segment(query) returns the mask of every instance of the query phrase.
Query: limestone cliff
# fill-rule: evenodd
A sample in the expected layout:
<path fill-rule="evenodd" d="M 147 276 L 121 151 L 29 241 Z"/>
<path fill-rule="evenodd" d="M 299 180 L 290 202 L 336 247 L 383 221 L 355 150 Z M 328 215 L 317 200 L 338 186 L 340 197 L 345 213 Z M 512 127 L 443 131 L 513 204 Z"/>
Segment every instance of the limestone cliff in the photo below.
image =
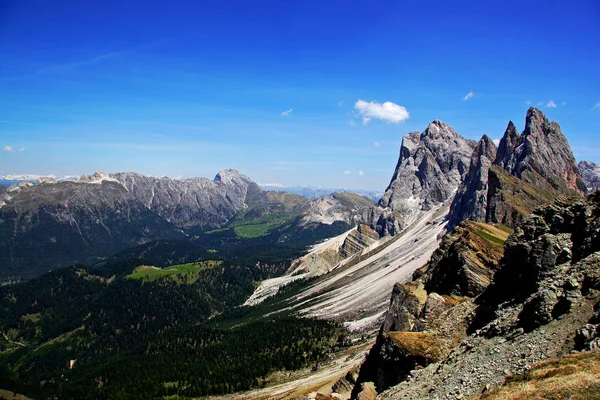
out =
<path fill-rule="evenodd" d="M 556 121 L 549 122 L 541 111 L 532 107 L 527 112 L 524 131 L 519 134 L 514 124 L 510 121 L 497 150 L 486 137 L 482 138 L 472 156 L 468 174 L 458 190 L 452 205 L 449 218 L 449 227 L 453 227 L 465 219 L 493 223 L 499 223 L 513 227 L 520 223 L 538 206 L 552 201 L 560 196 L 580 196 L 587 191 L 567 140 Z"/>
<path fill-rule="evenodd" d="M 470 219 L 476 221 L 486 221 L 486 214 L 488 191 L 488 172 L 492 164 L 496 157 L 497 148 L 491 139 L 485 134 L 475 148 L 472 155 L 468 172 L 464 180 L 461 184 L 454 198 L 450 208 L 449 223 L 450 228 L 455 226 L 465 219 Z"/>
<path fill-rule="evenodd" d="M 434 206 L 452 198 L 467 172 L 475 142 L 464 138 L 454 131 L 450 126 L 439 120 L 435 120 L 421 133 L 417 131 L 404 136 L 401 147 L 399 159 L 390 183 L 378 205 L 367 218 L 376 231 L 381 235 L 390 234 L 394 235 L 399 233 L 402 229 L 417 220 L 422 211 L 430 210 Z"/>
<path fill-rule="evenodd" d="M 589 161 L 581 161 L 578 165 L 580 171 L 588 191 L 590 193 L 600 189 L 600 165 Z"/>
<path fill-rule="evenodd" d="M 532 107 L 527 112 L 524 131 L 518 138 L 514 137 L 514 132 L 507 132 L 501 141 L 497 157 L 494 164 L 501 166 L 512 175 L 529 182 L 541 175 L 555 190 L 563 194 L 570 195 L 574 193 L 584 194 L 586 189 L 568 142 L 556 121 L 550 122 L 540 110 Z"/>

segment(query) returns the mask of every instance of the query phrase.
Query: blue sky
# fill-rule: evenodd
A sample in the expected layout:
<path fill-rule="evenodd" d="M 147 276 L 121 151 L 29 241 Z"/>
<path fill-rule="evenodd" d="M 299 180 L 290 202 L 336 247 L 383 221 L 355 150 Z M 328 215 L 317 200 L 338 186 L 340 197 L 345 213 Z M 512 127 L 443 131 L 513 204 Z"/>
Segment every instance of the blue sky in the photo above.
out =
<path fill-rule="evenodd" d="M 0 0 L 0 149 L 0 175 L 22 173 L 59 175 L 127 171 L 170 176 L 213 176 L 221 169 L 233 166 L 258 182 L 383 190 L 393 172 L 403 134 L 424 128 L 434 119 L 444 120 L 465 136 L 477 140 L 483 133 L 499 139 L 510 119 L 522 130 L 528 104 L 541 108 L 550 119 L 557 120 L 570 141 L 577 159 L 600 162 L 600 4 L 596 1 L 467 2 L 387 1 L 91 1 Z"/>

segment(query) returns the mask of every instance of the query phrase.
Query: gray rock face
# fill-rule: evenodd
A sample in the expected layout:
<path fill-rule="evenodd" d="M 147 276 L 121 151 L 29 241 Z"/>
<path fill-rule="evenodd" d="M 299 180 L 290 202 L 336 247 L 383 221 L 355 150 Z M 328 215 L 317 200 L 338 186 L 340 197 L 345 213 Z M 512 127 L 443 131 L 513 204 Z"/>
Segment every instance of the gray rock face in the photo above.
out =
<path fill-rule="evenodd" d="M 501 166 L 512 175 L 522 179 L 526 177 L 533 171 L 543 177 L 558 191 L 565 194 L 571 194 L 572 191 L 584 194 L 586 189 L 576 164 L 572 151 L 566 138 L 562 133 L 560 127 L 556 121 L 549 122 L 543 113 L 537 109 L 532 107 L 527 111 L 525 128 L 522 134 L 516 138 L 514 126 L 511 122 L 500 144 L 495 164 Z"/>
<path fill-rule="evenodd" d="M 453 295 L 475 297 L 485 290 L 492 280 L 497 268 L 498 262 L 503 256 L 503 245 L 509 233 L 486 224 L 470 221 L 464 221 L 443 237 L 439 248 L 435 251 L 427 265 L 416 273 L 412 278 L 419 278 L 423 283 L 428 293 L 434 292 L 445 295 Z"/>
<path fill-rule="evenodd" d="M 401 147 L 399 160 L 390 183 L 379 203 L 379 207 L 371 217 L 371 222 L 380 234 L 390 233 L 394 234 L 417 219 L 421 211 L 426 211 L 438 204 L 445 202 L 453 196 L 468 170 L 471 156 L 476 142 L 463 138 L 448 125 L 436 119 L 431 123 L 423 133 L 413 132 L 404 136 Z"/>
<path fill-rule="evenodd" d="M 473 155 L 469 171 L 454 200 L 450 210 L 449 227 L 455 226 L 465 219 L 503 224 L 514 227 L 524 220 L 535 207 L 553 201 L 558 195 L 582 195 L 586 189 L 567 140 L 556 122 L 549 122 L 540 110 L 531 107 L 527 113 L 524 132 L 520 134 L 511 120 L 496 152 L 488 137 L 482 138 Z"/>
<path fill-rule="evenodd" d="M 449 229 L 455 226 L 465 219 L 470 219 L 476 221 L 485 221 L 487 204 L 488 184 L 488 171 L 496 157 L 497 148 L 491 139 L 485 134 L 475 148 L 472 155 L 469 170 L 464 180 L 460 186 L 454 198 L 450 209 L 449 222 Z"/>
<path fill-rule="evenodd" d="M 110 178 L 114 179 L 125 187 L 133 197 L 168 221 L 184 228 L 198 227 L 203 228 L 214 228 L 219 227 L 226 223 L 233 215 L 247 207 L 268 202 L 267 196 L 250 178 L 232 169 L 227 169 L 218 173 L 213 181 L 206 178 L 174 179 L 164 177 L 160 178 L 145 176 L 134 173 L 124 173 L 110 174 Z"/>
<path fill-rule="evenodd" d="M 586 270 L 586 285 L 600 286 L 596 261 L 600 255 L 600 218 L 598 212 L 600 204 L 600 196 L 594 194 L 589 201 L 581 200 L 556 201 L 552 204 L 538 208 L 506 242 L 505 253 L 493 283 L 478 299 L 480 305 L 475 323 L 475 327 L 486 323 L 500 304 L 509 301 L 523 304 L 523 310 L 520 316 L 520 323 L 527 331 L 547 323 L 580 299 L 581 295 L 572 295 L 573 290 L 578 293 L 582 290 L 583 276 L 580 272 Z M 581 261 L 590 256 L 590 261 Z"/>
<path fill-rule="evenodd" d="M 494 163 L 510 171 L 510 167 L 508 164 L 508 160 L 510 160 L 516 148 L 520 145 L 521 141 L 521 136 L 513 122 L 509 121 L 508 125 L 502 138 L 499 144 L 497 152 L 497 158 L 491 159 L 496 162 Z"/>
<path fill-rule="evenodd" d="M 300 222 L 300 226 L 304 227 L 311 224 L 323 224 L 330 225 L 338 221 L 344 222 L 352 226 L 356 225 L 363 219 L 363 214 L 372 208 L 374 204 L 371 200 L 359 195 L 348 192 L 337 192 L 327 196 L 312 199 L 301 209 L 302 215 Z"/>
<path fill-rule="evenodd" d="M 133 197 L 122 185 L 112 181 L 105 181 L 97 184 L 66 182 L 53 184 L 47 183 L 30 186 L 21 184 L 12 190 L 6 204 L 0 210 L 0 260 L 0 278 L 13 277 L 29 278 L 52 269 L 80 262 L 92 262 L 123 249 L 158 239 L 181 239 L 185 237 L 178 228 L 147 208 Z"/>
<path fill-rule="evenodd" d="M 580 171 L 588 191 L 589 194 L 600 189 L 600 165 L 589 161 L 581 161 L 578 165 Z"/>
<path fill-rule="evenodd" d="M 160 239 L 186 239 L 182 229 L 220 227 L 233 216 L 247 207 L 268 203 L 267 194 L 246 176 L 232 169 L 220 171 L 214 180 L 203 178 L 182 179 L 158 178 L 129 173 L 105 174 L 101 172 L 83 176 L 76 182 L 64 182 L 42 181 L 35 185 L 27 181 L 9 187 L 0 194 L 0 258 L 0 278 L 15 277 L 29 278 L 52 269 L 80 262 L 92 263 L 124 249 Z"/>
<path fill-rule="evenodd" d="M 600 346 L 600 304 L 597 296 L 600 290 L 600 191 L 586 200 L 573 198 L 561 200 L 537 209 L 506 242 L 504 259 L 500 263 L 493 282 L 475 301 L 476 310 L 468 309 L 464 320 L 469 326 L 468 334 L 453 344 L 453 349 L 437 362 L 422 364 L 424 368 L 414 368 L 406 375 L 389 375 L 385 378 L 395 378 L 400 384 L 379 395 L 381 399 L 410 398 L 438 398 L 443 399 L 470 398 L 501 384 L 509 374 L 522 374 L 528 371 L 533 363 L 565 355 L 573 341 L 577 350 L 589 350 Z M 426 336 L 412 333 L 403 333 L 404 343 L 398 340 L 384 348 L 378 340 L 363 366 L 371 360 L 378 362 L 369 368 L 378 373 L 380 365 L 385 371 L 397 371 L 415 361 L 414 354 L 401 354 L 393 345 L 403 349 L 407 338 L 422 340 L 423 347 L 430 349 L 435 341 L 428 341 Z M 452 312 L 465 303 L 450 308 L 444 315 L 443 322 L 451 320 Z M 372 381 L 378 376 L 370 375 Z M 379 355 L 374 350 L 384 353 Z"/>
<path fill-rule="evenodd" d="M 419 318 L 425 304 L 426 294 L 421 286 L 413 285 L 405 285 L 398 283 L 394 287 L 391 298 L 390 305 L 381 328 L 381 332 L 398 331 L 412 331 L 416 324 L 419 325 Z M 421 296 L 417 295 L 420 290 Z"/>

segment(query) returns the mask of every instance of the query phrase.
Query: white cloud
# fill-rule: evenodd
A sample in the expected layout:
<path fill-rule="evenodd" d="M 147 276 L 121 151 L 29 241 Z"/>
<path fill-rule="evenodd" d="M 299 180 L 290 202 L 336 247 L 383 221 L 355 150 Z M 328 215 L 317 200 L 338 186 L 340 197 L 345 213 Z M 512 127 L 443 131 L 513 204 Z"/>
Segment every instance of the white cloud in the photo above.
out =
<path fill-rule="evenodd" d="M 25 147 L 21 147 L 21 149 L 20 147 L 18 151 L 21 152 L 25 151 L 27 149 Z"/>
<path fill-rule="evenodd" d="M 468 100 L 474 96 L 474 93 L 475 92 L 471 91 L 465 95 L 463 99 L 463 101 L 464 101 Z"/>
<path fill-rule="evenodd" d="M 526 105 L 530 105 L 533 103 L 529 100 L 528 100 L 526 101 L 525 102 Z"/>
<path fill-rule="evenodd" d="M 557 105 L 553 100 L 549 100 L 546 104 L 546 107 L 549 108 L 556 108 L 557 106 Z"/>
<path fill-rule="evenodd" d="M 501 139 L 494 139 L 492 140 L 495 145 L 498 146 L 499 146 L 500 140 Z"/>
<path fill-rule="evenodd" d="M 338 107 L 341 107 L 343 105 L 344 101 L 342 100 L 338 102 Z"/>
<path fill-rule="evenodd" d="M 537 101 L 536 106 L 538 106 L 540 107 L 544 105 L 544 102 L 538 102 Z"/>
<path fill-rule="evenodd" d="M 373 119 L 377 119 L 391 123 L 399 124 L 408 119 L 410 115 L 405 107 L 388 101 L 383 103 L 369 102 L 363 100 L 359 100 L 355 103 L 354 108 L 362 118 L 363 124 L 368 124 Z"/>
<path fill-rule="evenodd" d="M 377 147 L 379 147 L 381 145 L 380 142 L 376 141 L 372 143 L 374 144 L 373 145 Z"/>
<path fill-rule="evenodd" d="M 281 116 L 285 117 L 289 116 L 292 112 L 292 108 L 289 108 L 291 109 L 282 112 L 281 115 Z"/>
<path fill-rule="evenodd" d="M 352 120 L 351 120 L 348 122 L 350 126 L 356 126 L 356 122 Z"/>
<path fill-rule="evenodd" d="M 359 171 L 358 174 L 359 176 L 363 176 L 364 175 L 364 171 Z"/>
<path fill-rule="evenodd" d="M 347 175 L 351 174 L 351 171 L 349 170 L 347 170 L 343 172 L 345 173 L 343 174 Z"/>
<path fill-rule="evenodd" d="M 593 109 L 600 109 L 600 101 L 599 101 L 594 105 Z"/>
<path fill-rule="evenodd" d="M 561 104 L 561 106 L 566 106 L 567 104 L 566 100 L 565 102 L 564 100 Z"/>
<path fill-rule="evenodd" d="M 13 152 L 16 150 L 10 146 L 5 146 L 3 149 L 4 152 Z"/>

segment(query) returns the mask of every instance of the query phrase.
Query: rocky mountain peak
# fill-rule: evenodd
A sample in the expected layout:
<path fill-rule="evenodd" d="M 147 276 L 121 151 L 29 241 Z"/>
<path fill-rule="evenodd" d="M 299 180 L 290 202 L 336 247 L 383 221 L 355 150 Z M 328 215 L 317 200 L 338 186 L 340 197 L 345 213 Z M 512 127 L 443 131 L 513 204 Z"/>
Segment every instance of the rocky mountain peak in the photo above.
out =
<path fill-rule="evenodd" d="M 497 154 L 497 149 L 491 138 L 484 134 L 473 150 L 468 171 L 463 182 L 459 187 L 450 208 L 449 219 L 449 228 L 456 226 L 462 221 L 466 219 L 481 221 L 485 221 L 488 190 L 488 172 L 491 165 Z"/>
<path fill-rule="evenodd" d="M 505 167 L 504 163 L 510 158 L 510 156 L 514 151 L 520 144 L 520 134 L 512 121 L 509 121 L 508 125 L 502 138 L 499 144 L 497 153 L 496 164 Z"/>
<path fill-rule="evenodd" d="M 104 181 L 116 181 L 116 179 L 112 178 L 110 175 L 105 173 L 101 171 L 97 171 L 93 174 L 89 175 L 82 175 L 79 179 L 78 181 L 84 183 L 101 183 Z"/>
<path fill-rule="evenodd" d="M 590 193 L 600 189 L 600 165 L 589 161 L 582 161 L 577 165 L 581 173 L 587 189 Z"/>
<path fill-rule="evenodd" d="M 245 181 L 246 182 L 252 182 L 252 180 L 247 176 L 232 168 L 228 168 L 218 172 L 214 179 L 215 182 L 221 182 L 225 184 L 228 184 Z"/>
<path fill-rule="evenodd" d="M 535 174 L 545 178 L 555 189 L 564 194 L 569 194 L 573 191 L 583 194 L 586 190 L 567 139 L 563 134 L 558 123 L 554 121 L 550 122 L 540 110 L 532 107 L 527 112 L 524 131 L 517 139 L 514 128 L 510 123 L 501 142 L 497 157 L 494 164 L 501 166 L 512 175 L 519 178 L 536 179 Z"/>
<path fill-rule="evenodd" d="M 469 170 L 454 199 L 449 213 L 449 227 L 454 227 L 465 219 L 498 223 L 514 226 L 528 216 L 535 207 L 550 201 L 561 195 L 579 195 L 585 193 L 586 189 L 567 140 L 557 122 L 549 122 L 541 111 L 531 107 L 527 112 L 524 132 L 519 133 L 513 122 L 509 122 L 497 150 L 489 137 L 484 136 L 474 150 Z"/>
<path fill-rule="evenodd" d="M 474 141 L 463 138 L 447 124 L 439 120 L 435 120 L 429 124 L 426 130 L 422 132 L 412 132 L 403 137 L 398 163 L 389 185 L 379 203 L 379 212 L 374 213 L 371 217 L 379 220 L 371 221 L 371 225 L 375 227 L 380 234 L 392 233 L 414 222 L 421 211 L 427 211 L 451 198 L 468 170 L 471 154 L 475 145 Z M 392 214 L 396 222 L 387 221 Z M 386 221 L 381 221 L 384 215 Z M 387 230 L 388 226 L 395 228 Z"/>
<path fill-rule="evenodd" d="M 498 149 L 491 138 L 484 134 L 480 140 L 475 147 L 473 154 L 474 157 L 476 155 L 480 157 L 485 156 L 491 160 L 495 159 Z"/>
<path fill-rule="evenodd" d="M 450 137 L 454 138 L 460 136 L 451 126 L 440 120 L 436 119 L 429 124 L 425 131 L 421 133 L 422 138 L 429 137 L 429 138 L 442 137 Z"/>
<path fill-rule="evenodd" d="M 548 133 L 548 129 L 550 124 L 551 124 L 541 110 L 534 107 L 530 107 L 527 112 L 526 117 L 525 131 L 522 133 L 525 134 Z M 556 122 L 553 123 L 556 124 Z"/>

